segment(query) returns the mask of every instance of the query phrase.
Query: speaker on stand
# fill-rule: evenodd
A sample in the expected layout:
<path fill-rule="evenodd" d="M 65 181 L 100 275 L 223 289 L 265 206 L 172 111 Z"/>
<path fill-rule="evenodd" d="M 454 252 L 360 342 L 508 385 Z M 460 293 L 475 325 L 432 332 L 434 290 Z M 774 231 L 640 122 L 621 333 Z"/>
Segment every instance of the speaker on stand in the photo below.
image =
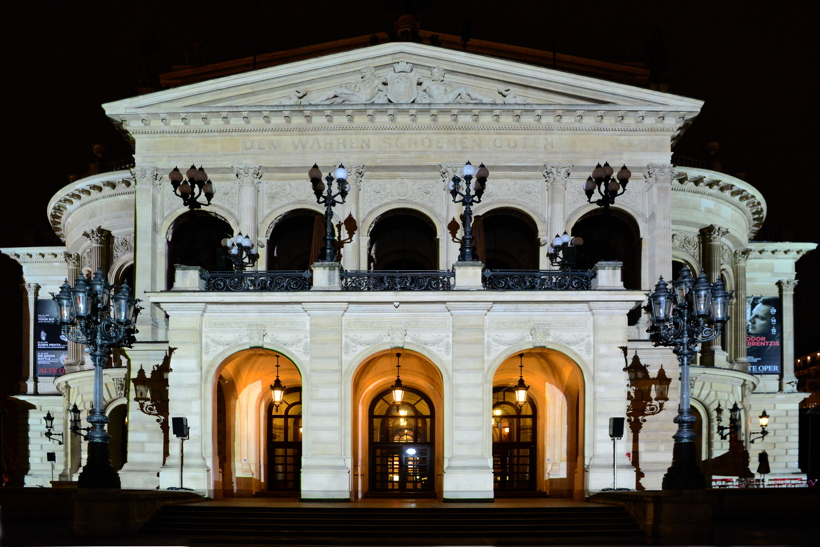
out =
<path fill-rule="evenodd" d="M 180 483 L 179 487 L 169 487 L 168 490 L 191 490 L 193 489 L 183 487 L 184 452 L 184 441 L 189 439 L 189 428 L 187 422 L 187 418 L 183 417 L 172 417 L 172 431 L 175 436 L 180 439 Z"/>
<path fill-rule="evenodd" d="M 620 439 L 624 436 L 625 418 L 623 417 L 610 417 L 609 422 L 609 436 L 611 437 L 613 444 L 613 488 L 605 488 L 601 491 L 628 491 L 631 489 L 625 488 L 617 488 L 617 481 L 616 450 L 616 440 Z"/>

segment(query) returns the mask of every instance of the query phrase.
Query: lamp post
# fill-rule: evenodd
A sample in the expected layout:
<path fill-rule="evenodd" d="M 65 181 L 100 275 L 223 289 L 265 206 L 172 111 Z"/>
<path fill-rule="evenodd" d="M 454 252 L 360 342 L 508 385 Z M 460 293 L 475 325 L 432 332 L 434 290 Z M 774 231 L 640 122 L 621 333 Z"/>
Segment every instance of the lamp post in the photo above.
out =
<path fill-rule="evenodd" d="M 551 265 L 560 267 L 564 271 L 570 270 L 577 264 L 577 247 L 583 245 L 583 239 L 579 237 L 570 237 L 565 230 L 562 236 L 556 235 L 548 248 L 547 257 L 549 258 Z"/>
<path fill-rule="evenodd" d="M 750 438 L 750 443 L 754 443 L 755 440 L 764 439 L 769 433 L 767 429 L 769 422 L 769 416 L 764 408 L 764 410 L 759 417 L 759 424 L 762 430 L 758 432 L 750 432 L 750 435 L 757 435 L 754 437 Z"/>
<path fill-rule="evenodd" d="M 213 197 L 215 192 L 214 187 L 207 174 L 200 165 L 199 170 L 193 164 L 186 172 L 184 177 L 176 166 L 168 175 L 172 185 L 174 194 L 181 198 L 184 205 L 188 207 L 191 211 L 199 209 L 204 205 L 209 206 Z M 207 203 L 201 203 L 197 200 L 204 194 Z"/>
<path fill-rule="evenodd" d="M 717 408 L 715 409 L 717 426 L 717 432 L 721 439 L 721 440 L 725 440 L 734 433 L 739 433 L 740 414 L 741 410 L 737 403 L 735 402 L 730 410 L 729 425 L 727 426 L 720 425 L 722 421 L 722 416 L 723 410 L 719 403 Z"/>
<path fill-rule="evenodd" d="M 697 420 L 691 412 L 690 399 L 690 364 L 700 344 L 715 339 L 722 334 L 724 326 L 729 319 L 728 308 L 731 296 L 725 289 L 722 282 L 709 283 L 704 272 L 695 279 L 688 267 L 684 266 L 678 279 L 673 282 L 673 292 L 669 291 L 667 283 L 661 277 L 654 290 L 649 296 L 649 310 L 651 325 L 647 331 L 656 346 L 674 346 L 673 353 L 677 356 L 681 371 L 681 398 L 678 415 L 673 421 L 678 424 L 678 430 L 674 436 L 673 461 L 663 480 L 663 489 L 701 489 L 705 487 L 705 479 L 696 462 L 693 423 Z"/>
<path fill-rule="evenodd" d="M 468 160 L 462 170 L 462 174 L 465 184 L 463 190 L 461 185 L 462 179 L 454 175 L 449 185 L 449 191 L 455 204 L 461 203 L 464 207 L 464 236 L 461 241 L 458 260 L 466 262 L 476 261 L 477 255 L 473 245 L 472 222 L 472 203 L 481 203 L 481 198 L 486 188 L 486 183 L 489 172 L 482 162 L 477 171 Z M 458 195 L 462 199 L 457 199 Z"/>
<path fill-rule="evenodd" d="M 58 446 L 63 444 L 63 433 L 53 433 L 53 427 L 54 417 L 49 410 L 44 418 L 46 427 L 46 431 L 45 435 L 50 441 L 54 442 L 58 442 Z M 60 439 L 56 439 L 57 436 Z"/>
<path fill-rule="evenodd" d="M 606 209 L 615 203 L 615 198 L 624 194 L 631 175 L 631 173 L 624 164 L 621 169 L 614 178 L 613 176 L 614 170 L 606 161 L 603 167 L 599 162 L 593 171 L 591 176 L 585 182 L 583 188 L 589 203 L 593 203 Z M 595 201 L 591 199 L 597 189 L 600 198 Z"/>
<path fill-rule="evenodd" d="M 319 257 L 318 262 L 336 262 L 335 239 L 335 230 L 332 223 L 333 209 L 335 205 L 344 203 L 349 190 L 347 179 L 348 173 L 341 163 L 332 176 L 330 172 L 325 178 L 326 184 L 321 180 L 322 172 L 315 163 L 308 173 L 317 203 L 326 205 L 325 222 L 326 220 L 325 249 L 324 257 Z M 338 192 L 334 193 L 333 189 L 334 179 L 337 183 Z"/>
<path fill-rule="evenodd" d="M 235 271 L 244 271 L 246 267 L 253 267 L 259 258 L 259 254 L 250 238 L 239 233 L 235 238 L 227 238 L 223 240 L 223 245 L 228 248 L 228 254 Z"/>
<path fill-rule="evenodd" d="M 103 368 L 108 360 L 113 348 L 130 347 L 135 340 L 137 316 L 141 308 L 136 304 L 140 301 L 133 298 L 127 283 L 123 283 L 117 292 L 114 286 L 106 282 L 104 272 L 99 268 L 89 283 L 84 276 L 78 277 L 74 287 L 70 287 L 67 282 L 62 285 L 59 294 L 52 294 L 60 309 L 58 322 L 62 327 L 62 331 L 69 340 L 86 345 L 95 368 L 94 381 L 94 406 L 87 420 L 91 425 L 87 437 L 89 442 L 87 463 L 79 477 L 77 485 L 81 488 L 120 488 L 119 476 L 110 461 L 109 444 L 110 435 L 106 431 L 105 426 L 109 421 L 103 411 Z"/>

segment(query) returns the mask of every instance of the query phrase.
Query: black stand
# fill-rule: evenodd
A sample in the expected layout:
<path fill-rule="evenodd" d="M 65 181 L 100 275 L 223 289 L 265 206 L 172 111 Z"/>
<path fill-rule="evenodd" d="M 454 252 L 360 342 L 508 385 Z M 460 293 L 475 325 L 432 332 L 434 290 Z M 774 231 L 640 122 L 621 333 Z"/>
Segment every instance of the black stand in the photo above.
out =
<path fill-rule="evenodd" d="M 183 491 L 192 491 L 192 489 L 183 487 L 184 454 L 184 441 L 189 439 L 189 430 L 186 420 L 184 427 L 184 435 L 182 435 L 178 432 L 175 431 L 175 433 L 180 440 L 180 482 L 179 487 L 170 487 L 166 490 Z"/>
<path fill-rule="evenodd" d="M 617 477 L 616 454 L 616 440 L 621 438 L 619 437 L 611 437 L 613 444 L 613 488 L 605 488 L 601 491 L 631 491 L 627 488 L 617 488 Z"/>

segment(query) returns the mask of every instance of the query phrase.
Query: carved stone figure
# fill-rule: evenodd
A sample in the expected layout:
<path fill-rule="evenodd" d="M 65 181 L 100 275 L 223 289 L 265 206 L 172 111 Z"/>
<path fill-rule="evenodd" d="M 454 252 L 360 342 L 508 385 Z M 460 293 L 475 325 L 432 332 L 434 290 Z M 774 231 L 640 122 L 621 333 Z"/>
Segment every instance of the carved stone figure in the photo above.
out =
<path fill-rule="evenodd" d="M 444 82 L 444 69 L 440 66 L 434 66 L 431 72 L 431 80 L 421 82 L 421 92 L 416 102 L 421 103 L 492 103 L 496 101 L 481 96 L 471 90 L 465 86 L 460 86 L 456 88 L 448 90 L 447 86 Z"/>
<path fill-rule="evenodd" d="M 388 102 L 385 92 L 386 90 L 387 78 L 383 77 L 377 77 L 373 67 L 368 66 L 361 69 L 361 81 L 356 83 L 345 86 L 335 87 L 317 100 L 313 101 L 312 104 L 341 104 L 348 103 L 359 104 L 384 103 Z"/>
<path fill-rule="evenodd" d="M 498 87 L 498 93 L 504 97 L 503 102 L 506 104 L 527 104 L 527 99 L 522 97 L 518 97 L 516 93 L 511 88 L 507 87 Z"/>
<path fill-rule="evenodd" d="M 282 105 L 301 104 L 302 99 L 306 96 L 308 90 L 304 89 L 297 89 L 285 97 L 277 101 L 275 105 Z"/>

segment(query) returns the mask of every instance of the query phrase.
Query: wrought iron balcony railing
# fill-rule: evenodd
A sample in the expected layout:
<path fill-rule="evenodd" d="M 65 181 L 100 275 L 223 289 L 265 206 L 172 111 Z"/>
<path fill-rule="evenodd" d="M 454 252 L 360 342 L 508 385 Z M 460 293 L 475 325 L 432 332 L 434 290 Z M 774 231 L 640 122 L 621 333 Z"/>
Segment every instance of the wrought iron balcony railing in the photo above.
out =
<path fill-rule="evenodd" d="M 559 291 L 580 290 L 591 290 L 591 280 L 597 275 L 591 271 L 527 270 L 484 270 L 483 275 L 485 289 L 494 290 L 534 291 L 547 290 Z"/>
<path fill-rule="evenodd" d="M 243 272 L 227 271 L 220 272 L 207 272 L 202 274 L 206 286 L 205 291 L 245 292 L 252 291 L 282 292 L 289 291 L 308 291 L 311 287 L 310 280 L 313 274 L 309 271 L 247 271 Z"/>
<path fill-rule="evenodd" d="M 391 271 L 345 271 L 341 272 L 342 290 L 349 291 L 423 291 L 450 290 L 454 274 L 450 271 L 427 271 L 393 270 Z"/>

